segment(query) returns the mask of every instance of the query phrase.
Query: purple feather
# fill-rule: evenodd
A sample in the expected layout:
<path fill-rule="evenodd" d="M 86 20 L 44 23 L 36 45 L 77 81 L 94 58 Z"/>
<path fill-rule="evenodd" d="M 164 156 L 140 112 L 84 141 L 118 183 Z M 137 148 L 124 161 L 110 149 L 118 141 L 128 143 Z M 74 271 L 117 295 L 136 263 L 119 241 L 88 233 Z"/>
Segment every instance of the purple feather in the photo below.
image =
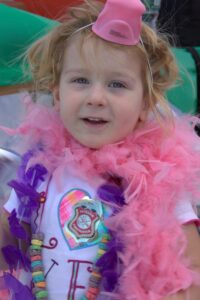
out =
<path fill-rule="evenodd" d="M 125 204 L 125 201 L 123 193 L 123 189 L 120 187 L 115 185 L 105 184 L 101 186 L 98 189 L 97 193 L 99 197 L 103 200 L 112 204 L 113 203 L 121 207 L 122 206 Z"/>
<path fill-rule="evenodd" d="M 118 279 L 121 275 L 120 266 L 120 262 L 118 256 L 118 252 L 121 252 L 123 249 L 122 243 L 113 236 L 112 232 L 109 232 L 112 238 L 106 245 L 107 246 L 107 250 L 104 255 L 103 255 L 97 260 L 96 265 L 99 269 L 102 276 L 102 284 L 105 290 L 109 292 L 113 291 L 117 285 Z M 98 196 L 104 201 L 112 205 L 113 204 L 117 205 L 120 209 L 125 203 L 125 199 L 124 196 L 123 189 L 117 185 L 105 184 L 100 186 L 97 192 Z M 119 209 L 114 209 L 113 213 L 118 213 Z"/>
<path fill-rule="evenodd" d="M 124 251 L 123 250 L 123 246 L 122 242 L 120 242 L 116 237 L 115 239 L 114 234 L 111 234 L 111 231 L 109 231 L 111 236 L 113 237 L 107 244 L 107 249 L 115 249 L 115 251 L 120 252 Z"/>
<path fill-rule="evenodd" d="M 114 290 L 118 282 L 118 278 L 120 277 L 121 273 L 121 265 L 120 261 L 118 257 L 118 252 L 120 252 L 123 250 L 123 246 L 121 242 L 116 239 L 112 234 L 110 231 L 110 235 L 112 236 L 112 239 L 105 245 L 107 246 L 107 250 L 104 255 L 103 255 L 97 260 L 96 265 L 99 269 L 102 276 L 102 283 L 105 290 L 106 291 L 110 292 Z"/>
<path fill-rule="evenodd" d="M 18 170 L 18 175 L 19 181 L 21 181 L 32 186 L 34 188 L 36 188 L 39 182 L 40 181 L 44 181 L 44 175 L 48 174 L 47 173 L 47 169 L 43 166 L 39 164 L 32 166 L 27 170 L 27 166 L 29 161 L 32 157 L 36 151 L 37 150 L 32 150 L 27 152 L 23 155 L 21 164 Z"/>
<path fill-rule="evenodd" d="M 14 237 L 24 240 L 28 241 L 26 240 L 28 240 L 28 236 L 25 230 L 22 225 L 20 225 L 19 221 L 16 215 L 16 210 L 14 209 L 11 213 L 9 217 L 8 218 L 10 230 L 13 236 L 16 236 Z"/>
<path fill-rule="evenodd" d="M 4 258 L 6 262 L 9 266 L 11 272 L 13 272 L 13 270 L 16 270 L 18 266 L 19 266 L 25 269 L 25 271 L 29 271 L 30 269 L 30 260 L 23 254 L 21 250 L 20 250 L 14 246 L 10 245 L 7 246 L 3 247 L 2 247 L 1 251 L 2 251 Z"/>
<path fill-rule="evenodd" d="M 45 167 L 39 164 L 37 164 L 31 167 L 27 170 L 26 175 L 27 180 L 32 187 L 35 189 L 40 181 L 44 181 L 45 178 L 44 177 L 47 173 L 47 171 Z"/>
<path fill-rule="evenodd" d="M 27 151 L 22 157 L 21 163 L 17 173 L 18 177 L 19 178 L 21 179 L 19 180 L 26 181 L 26 171 L 27 165 L 31 157 L 33 156 L 34 152 L 33 150 L 29 150 L 31 151 Z"/>
<path fill-rule="evenodd" d="M 2 283 L 3 287 L 9 290 L 10 292 L 11 298 L 12 296 L 11 300 L 35 300 L 35 298 L 32 294 L 30 289 L 28 286 L 24 285 L 19 281 L 12 275 L 11 274 L 6 272 L 7 273 L 4 273 L 3 277 L 0 278 L 0 282 L 4 281 L 4 283 Z"/>
<path fill-rule="evenodd" d="M 21 165 L 18 171 L 18 180 L 13 180 L 8 183 L 8 185 L 12 187 L 15 191 L 17 195 L 20 202 L 20 204 L 18 210 L 18 214 L 21 218 L 22 217 L 30 218 L 32 211 L 38 209 L 39 205 L 40 195 L 36 190 L 37 187 L 40 182 L 45 180 L 45 176 L 47 173 L 47 169 L 43 166 L 39 164 L 32 166 L 26 171 L 27 166 L 28 162 L 33 155 L 35 151 L 29 151 L 23 156 Z"/>
<path fill-rule="evenodd" d="M 118 276 L 117 272 L 109 270 L 106 270 L 106 271 L 102 273 L 103 277 L 102 283 L 105 291 L 110 292 L 112 292 L 116 287 L 116 285 L 118 281 L 119 275 Z"/>
<path fill-rule="evenodd" d="M 103 255 L 97 260 L 96 264 L 102 271 L 105 267 L 107 269 L 114 268 L 118 263 L 118 257 L 117 253 L 123 251 L 123 246 L 121 242 L 119 241 L 113 236 L 111 240 L 106 244 L 107 250 L 104 255 Z M 110 234 L 111 236 L 111 231 Z"/>
<path fill-rule="evenodd" d="M 27 183 L 20 182 L 15 180 L 13 180 L 8 183 L 9 185 L 10 186 L 15 189 L 16 192 L 19 197 L 22 198 L 25 196 L 28 196 L 32 198 L 37 198 L 39 194 L 35 190 L 32 186 L 27 184 Z"/>
<path fill-rule="evenodd" d="M 18 182 L 14 180 L 10 182 L 9 183 L 9 184 L 15 191 L 17 195 L 20 202 L 18 213 L 20 217 L 27 217 L 27 218 L 31 216 L 33 210 L 36 210 L 39 206 L 40 193 L 39 193 L 32 188 L 31 186 L 24 183 Z"/>
<path fill-rule="evenodd" d="M 115 249 L 113 248 L 109 250 L 104 254 L 104 255 L 100 257 L 96 263 L 96 266 L 100 268 L 100 270 L 103 270 L 106 266 L 106 269 L 112 269 L 116 266 L 117 262 L 117 253 Z M 101 272 L 102 274 L 102 271 Z"/>

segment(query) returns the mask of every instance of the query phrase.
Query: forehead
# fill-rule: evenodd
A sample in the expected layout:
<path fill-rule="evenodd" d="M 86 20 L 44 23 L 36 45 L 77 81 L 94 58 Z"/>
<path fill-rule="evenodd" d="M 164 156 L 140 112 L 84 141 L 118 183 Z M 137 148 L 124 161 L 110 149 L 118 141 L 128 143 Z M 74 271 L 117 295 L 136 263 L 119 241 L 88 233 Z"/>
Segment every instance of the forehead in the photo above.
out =
<path fill-rule="evenodd" d="M 141 73 L 142 61 L 139 54 L 137 49 L 133 47 L 127 46 L 122 46 L 107 42 L 93 35 L 87 37 L 83 38 L 79 36 L 73 38 L 67 47 L 64 57 L 64 67 L 71 68 L 69 67 L 87 66 L 87 68 L 98 68 L 99 70 L 104 69 L 108 69 L 110 68 L 119 71 L 123 68 L 136 73 Z"/>

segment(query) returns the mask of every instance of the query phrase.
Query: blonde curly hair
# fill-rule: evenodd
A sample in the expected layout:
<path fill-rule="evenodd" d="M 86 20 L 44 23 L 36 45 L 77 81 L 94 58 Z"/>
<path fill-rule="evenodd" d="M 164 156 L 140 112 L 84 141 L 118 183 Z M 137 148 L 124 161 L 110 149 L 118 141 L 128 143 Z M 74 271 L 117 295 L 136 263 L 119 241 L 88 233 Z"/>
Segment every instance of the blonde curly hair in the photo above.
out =
<path fill-rule="evenodd" d="M 35 42 L 28 50 L 26 55 L 36 91 L 42 91 L 51 92 L 53 88 L 59 84 L 65 52 L 74 35 L 80 35 L 83 44 L 86 38 L 90 38 L 94 40 L 101 40 L 105 47 L 122 49 L 130 54 L 136 51 L 141 56 L 143 77 L 143 81 L 146 103 L 148 107 L 156 116 L 161 121 L 165 117 L 172 119 L 171 111 L 164 96 L 167 89 L 169 89 L 176 81 L 178 72 L 175 60 L 166 39 L 158 34 L 146 24 L 142 22 L 141 40 L 143 42 L 133 46 L 119 45 L 101 39 L 92 32 L 91 26 L 87 26 L 96 20 L 103 6 L 102 2 L 85 0 L 83 4 L 79 6 L 70 8 L 67 16 L 48 34 Z"/>

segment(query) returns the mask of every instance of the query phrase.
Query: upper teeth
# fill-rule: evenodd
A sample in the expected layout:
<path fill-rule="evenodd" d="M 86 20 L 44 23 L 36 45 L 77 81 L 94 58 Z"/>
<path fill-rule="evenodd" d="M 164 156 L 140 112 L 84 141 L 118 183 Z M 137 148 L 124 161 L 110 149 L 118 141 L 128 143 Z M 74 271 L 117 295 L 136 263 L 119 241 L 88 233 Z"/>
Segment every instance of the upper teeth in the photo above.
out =
<path fill-rule="evenodd" d="M 103 120 L 99 118 L 95 118 L 91 117 L 93 118 L 86 118 L 89 120 L 94 121 L 98 121 Z"/>

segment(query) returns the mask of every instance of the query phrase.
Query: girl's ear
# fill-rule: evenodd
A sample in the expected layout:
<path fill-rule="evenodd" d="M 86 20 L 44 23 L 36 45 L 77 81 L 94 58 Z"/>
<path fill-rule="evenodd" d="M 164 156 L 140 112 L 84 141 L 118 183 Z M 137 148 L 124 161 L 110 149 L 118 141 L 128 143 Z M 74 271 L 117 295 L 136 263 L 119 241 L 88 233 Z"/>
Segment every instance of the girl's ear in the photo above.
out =
<path fill-rule="evenodd" d="M 59 87 L 54 87 L 52 93 L 53 94 L 54 106 L 57 111 L 59 111 L 60 107 L 60 100 L 59 91 Z"/>

